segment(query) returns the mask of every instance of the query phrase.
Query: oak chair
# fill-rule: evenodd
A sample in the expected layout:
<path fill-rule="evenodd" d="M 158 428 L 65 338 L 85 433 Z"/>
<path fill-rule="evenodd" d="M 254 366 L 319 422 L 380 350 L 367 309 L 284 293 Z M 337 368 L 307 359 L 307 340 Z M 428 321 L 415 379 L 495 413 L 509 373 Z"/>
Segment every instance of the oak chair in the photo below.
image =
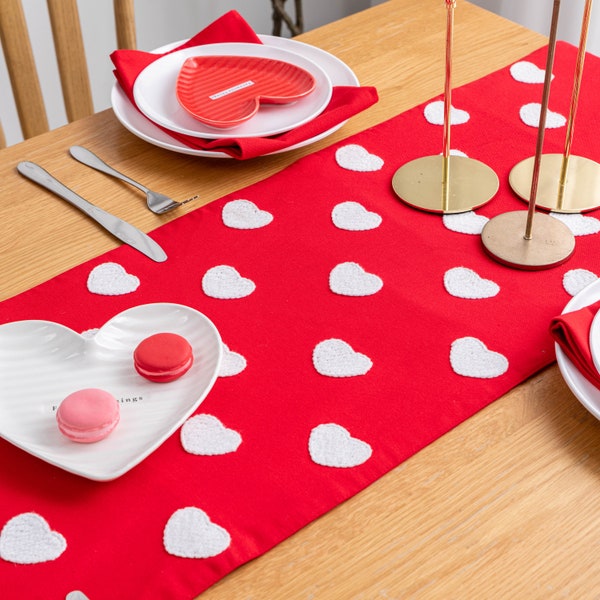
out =
<path fill-rule="evenodd" d="M 0 0 L 0 39 L 24 139 L 49 131 L 48 121 L 21 0 Z M 94 112 L 89 76 L 76 0 L 47 0 L 48 10 L 68 122 L 90 115 Z M 136 35 L 134 13 L 134 0 L 113 0 L 117 44 L 119 48 L 136 48 Z M 5 146 L 4 134 L 0 126 L 0 148 Z"/>

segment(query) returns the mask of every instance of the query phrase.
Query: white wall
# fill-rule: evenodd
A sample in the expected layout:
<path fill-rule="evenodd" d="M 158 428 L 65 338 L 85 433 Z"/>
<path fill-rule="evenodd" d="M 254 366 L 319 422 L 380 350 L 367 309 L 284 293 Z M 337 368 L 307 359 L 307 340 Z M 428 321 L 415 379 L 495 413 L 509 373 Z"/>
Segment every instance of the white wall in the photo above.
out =
<path fill-rule="evenodd" d="M 469 0 L 474 4 L 478 5 L 545 35 L 549 35 L 549 31 L 554 0 L 530 0 L 518 2 L 514 0 Z M 569 0 L 561 2 L 557 35 L 559 39 L 567 41 L 577 46 L 579 44 L 585 0 Z M 600 6 L 592 7 L 586 49 L 593 54 L 600 56 Z"/>
<path fill-rule="evenodd" d="M 229 10 L 234 9 L 240 12 L 257 33 L 270 34 L 272 26 L 271 13 L 271 2 L 267 0 L 136 0 L 136 21 L 138 32 L 138 48 L 149 50 L 179 39 L 189 37 Z M 113 84 L 112 65 L 108 55 L 116 48 L 112 11 L 112 0 L 78 0 L 80 14 L 86 47 L 86 53 L 92 75 L 92 91 L 96 111 L 110 106 L 110 90 Z M 43 93 L 49 108 L 49 120 L 52 128 L 67 122 L 61 100 L 56 63 L 54 58 L 45 0 L 23 0 L 24 9 L 29 26 L 33 33 L 34 54 L 38 63 Z M 303 0 L 305 30 L 309 30 L 371 6 L 370 0 Z M 0 54 L 0 119 L 9 145 L 22 139 L 12 96 L 7 92 L 10 88 L 3 58 Z M 288 11 L 293 12 L 294 1 L 290 0 Z"/>

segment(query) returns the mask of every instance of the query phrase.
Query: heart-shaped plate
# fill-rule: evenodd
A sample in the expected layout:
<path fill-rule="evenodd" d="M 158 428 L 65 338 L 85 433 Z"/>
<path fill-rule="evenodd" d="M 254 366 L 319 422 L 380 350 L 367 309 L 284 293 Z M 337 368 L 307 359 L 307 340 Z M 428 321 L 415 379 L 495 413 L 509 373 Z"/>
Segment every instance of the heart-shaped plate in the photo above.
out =
<path fill-rule="evenodd" d="M 332 82 L 324 69 L 315 62 L 295 52 L 264 44 L 248 43 L 220 43 L 185 48 L 166 53 L 146 67 L 138 76 L 133 87 L 133 94 L 136 106 L 151 121 L 168 130 L 204 139 L 224 139 L 240 137 L 259 137 L 275 135 L 295 128 L 313 119 L 325 109 L 332 96 Z M 282 106 L 263 104 L 254 117 L 230 129 L 216 128 L 203 123 L 191 115 L 179 102 L 176 91 L 178 76 L 186 59 L 203 56 L 230 56 L 257 57 L 281 61 L 297 66 L 310 74 L 316 82 L 314 91 L 292 103 Z"/>
<path fill-rule="evenodd" d="M 253 117 L 258 111 L 261 104 L 289 104 L 311 93 L 315 88 L 316 83 L 314 77 L 304 69 L 288 62 L 261 57 L 241 56 L 213 56 L 192 56 L 185 60 L 178 75 L 176 86 L 176 94 L 179 102 L 193 117 L 210 126 L 225 129 L 237 126 Z"/>
<path fill-rule="evenodd" d="M 106 481 L 119 477 L 138 464 L 161 445 L 190 415 L 208 394 L 217 378 L 222 355 L 222 343 L 217 329 L 207 317 L 192 308 L 176 304 L 158 303 L 137 306 L 118 314 L 106 323 L 91 337 L 83 336 L 64 326 L 53 322 L 37 320 L 13 322 L 0 326 L 0 436 L 22 449 L 62 469 L 93 480 Z M 89 387 L 101 388 L 113 394 L 120 403 L 121 415 L 119 424 L 108 437 L 97 443 L 81 444 L 70 441 L 58 431 L 55 415 L 58 404 L 72 391 Z M 183 377 L 171 383 L 153 383 L 138 375 L 133 366 L 133 352 L 138 343 L 149 335 L 165 331 L 177 333 L 189 340 L 194 354 L 194 365 Z"/>

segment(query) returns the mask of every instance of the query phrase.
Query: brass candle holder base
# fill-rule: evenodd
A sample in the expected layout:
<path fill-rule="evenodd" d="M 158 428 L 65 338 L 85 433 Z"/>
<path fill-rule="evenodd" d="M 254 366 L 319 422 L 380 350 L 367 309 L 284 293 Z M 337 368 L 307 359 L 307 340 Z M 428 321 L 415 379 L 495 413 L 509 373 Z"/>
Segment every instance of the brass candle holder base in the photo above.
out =
<path fill-rule="evenodd" d="M 441 155 L 418 158 L 405 164 L 397 170 L 392 179 L 392 185 L 395 192 L 402 201 L 416 208 L 430 212 L 446 214 L 465 212 L 479 207 L 491 200 L 498 191 L 499 181 L 495 172 L 482 162 L 470 158 L 454 155 L 449 157 L 447 185 L 448 189 L 444 191 L 444 157 Z"/>
<path fill-rule="evenodd" d="M 561 184 L 564 155 L 560 154 L 543 154 L 541 158 L 536 204 L 539 208 L 562 213 L 578 213 L 592 210 L 600 207 L 600 164 L 590 159 L 578 156 L 570 156 L 568 160 L 565 181 Z M 534 161 L 534 157 L 530 157 L 515 165 L 509 174 L 509 183 L 514 192 L 522 199 L 528 202 L 530 193 Z"/>
<path fill-rule="evenodd" d="M 481 236 L 482 243 L 487 253 L 493 258 L 504 265 L 525 270 L 540 270 L 560 265 L 568 260 L 575 248 L 575 239 L 570 229 L 563 223 L 557 219 L 544 213 L 536 213 L 533 217 L 535 235 L 526 240 L 524 233 L 528 216 L 528 211 L 514 211 L 501 214 L 493 218 L 484 226 Z"/>

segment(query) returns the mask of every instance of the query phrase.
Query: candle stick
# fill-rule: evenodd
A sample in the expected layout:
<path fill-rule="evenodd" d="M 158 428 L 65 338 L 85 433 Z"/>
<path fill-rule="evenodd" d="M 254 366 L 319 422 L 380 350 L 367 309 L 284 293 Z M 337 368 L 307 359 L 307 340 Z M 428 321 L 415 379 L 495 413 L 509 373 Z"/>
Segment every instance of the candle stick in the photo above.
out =
<path fill-rule="evenodd" d="M 450 139 L 451 125 L 452 65 L 453 32 L 454 18 L 454 11 L 456 4 L 456 0 L 446 0 L 447 15 L 446 24 L 446 45 L 445 76 L 444 99 L 443 143 L 442 187 L 442 208 L 443 212 L 447 212 L 450 204 L 450 185 L 449 181 L 450 161 Z"/>
<path fill-rule="evenodd" d="M 580 94 L 589 25 L 591 20 L 592 0 L 586 0 L 582 20 L 580 38 L 574 73 L 574 78 L 566 127 L 566 133 L 563 153 L 544 154 L 541 159 L 541 163 L 536 167 L 537 156 L 526 158 L 512 168 L 509 177 L 509 182 L 514 192 L 525 201 L 531 199 L 530 186 L 538 175 L 536 206 L 548 210 L 563 213 L 575 213 L 588 211 L 599 208 L 598 197 L 596 191 L 600 185 L 600 164 L 592 159 L 571 154 L 575 120 Z"/>
<path fill-rule="evenodd" d="M 446 214 L 465 212 L 484 205 L 495 195 L 499 187 L 498 177 L 492 169 L 480 161 L 464 156 L 451 156 L 450 150 L 452 98 L 452 82 L 454 19 L 456 0 L 444 0 L 446 11 L 446 39 L 443 123 L 443 145 L 441 154 L 417 158 L 403 165 L 397 170 L 392 179 L 392 185 L 395 192 L 400 199 L 413 207 L 430 212 Z"/>
<path fill-rule="evenodd" d="M 560 0 L 554 0 L 553 11 L 552 15 L 548 49 L 540 115 L 540 119 L 538 127 L 538 133 L 529 201 L 528 213 L 526 222 L 525 235 L 525 240 L 530 240 L 532 236 L 533 218 L 535 211 L 537 193 L 543 146 L 546 125 L 546 121 L 552 77 L 552 72 L 554 61 L 560 6 Z"/>
<path fill-rule="evenodd" d="M 573 253 L 575 246 L 574 234 L 564 223 L 547 214 L 535 212 L 537 191 L 541 164 L 543 144 L 553 67 L 560 5 L 560 0 L 554 0 L 541 106 L 535 157 L 529 197 L 528 211 L 511 211 L 496 216 L 484 226 L 481 236 L 483 247 L 492 258 L 507 266 L 528 270 L 537 270 L 549 268 L 564 263 Z M 532 233 L 535 216 L 536 236 Z"/>
<path fill-rule="evenodd" d="M 567 129 L 559 182 L 557 207 L 560 211 L 563 207 L 566 183 L 573 135 L 575 117 L 578 105 L 581 82 L 583 71 L 587 41 L 592 5 L 592 0 L 586 0 L 583 17 L 575 71 L 573 88 L 567 125 Z"/>

